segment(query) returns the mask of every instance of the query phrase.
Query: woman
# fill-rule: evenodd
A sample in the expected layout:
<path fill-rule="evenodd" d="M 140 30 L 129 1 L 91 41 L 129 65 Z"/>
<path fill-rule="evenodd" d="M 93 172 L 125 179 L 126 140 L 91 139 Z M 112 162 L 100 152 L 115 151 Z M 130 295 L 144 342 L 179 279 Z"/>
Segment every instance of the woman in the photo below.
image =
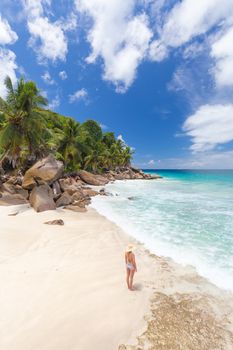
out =
<path fill-rule="evenodd" d="M 137 272 L 137 268 L 135 258 L 135 254 L 134 256 L 133 249 L 134 247 L 131 245 L 129 245 L 126 250 L 125 254 L 126 272 L 126 280 L 128 288 L 128 289 L 132 291 L 133 289 L 133 281 L 134 273 Z"/>

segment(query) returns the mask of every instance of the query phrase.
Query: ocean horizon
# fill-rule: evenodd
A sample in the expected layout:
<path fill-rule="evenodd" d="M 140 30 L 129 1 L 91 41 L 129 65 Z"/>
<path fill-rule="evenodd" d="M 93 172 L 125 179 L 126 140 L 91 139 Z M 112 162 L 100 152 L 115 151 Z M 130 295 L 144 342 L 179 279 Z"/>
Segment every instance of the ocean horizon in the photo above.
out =
<path fill-rule="evenodd" d="M 142 168 L 142 171 L 148 173 L 168 172 L 188 172 L 192 173 L 196 172 L 203 173 L 208 172 L 212 173 L 217 172 L 221 173 L 226 172 L 233 172 L 233 169 L 206 169 L 190 169 L 186 168 L 178 169 L 174 168 L 154 169 Z"/>
<path fill-rule="evenodd" d="M 160 180 L 149 181 L 145 180 L 135 180 L 117 181 L 106 186 L 106 190 L 114 195 L 107 197 L 97 197 L 93 199 L 93 207 L 120 226 L 127 232 L 143 243 L 149 249 L 156 254 L 168 257 L 181 264 L 194 266 L 199 274 L 212 282 L 219 287 L 233 292 L 233 170 L 186 170 L 168 169 L 158 170 L 144 169 L 144 171 L 152 174 L 156 173 L 164 177 Z"/>

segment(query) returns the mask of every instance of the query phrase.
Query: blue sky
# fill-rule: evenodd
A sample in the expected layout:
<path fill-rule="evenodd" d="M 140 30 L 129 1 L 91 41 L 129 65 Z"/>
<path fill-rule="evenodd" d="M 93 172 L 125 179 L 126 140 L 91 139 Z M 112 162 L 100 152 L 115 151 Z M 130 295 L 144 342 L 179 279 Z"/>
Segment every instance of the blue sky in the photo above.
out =
<path fill-rule="evenodd" d="M 128 144 L 135 149 L 134 164 L 143 168 L 233 168 L 233 0 L 185 0 L 179 1 L 149 0 L 7 0 L 0 1 L 0 95 L 5 97 L 4 80 L 7 73 L 15 81 L 22 74 L 28 79 L 34 79 L 50 102 L 50 107 L 60 113 L 74 117 L 81 122 L 87 119 L 95 119 L 101 124 L 104 131 L 113 131 Z"/>

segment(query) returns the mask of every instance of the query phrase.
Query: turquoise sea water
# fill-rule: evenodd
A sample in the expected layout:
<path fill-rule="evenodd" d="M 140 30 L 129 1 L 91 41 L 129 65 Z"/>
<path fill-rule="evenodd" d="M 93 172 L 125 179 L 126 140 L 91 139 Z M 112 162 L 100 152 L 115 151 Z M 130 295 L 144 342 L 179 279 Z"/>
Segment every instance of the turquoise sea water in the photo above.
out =
<path fill-rule="evenodd" d="M 100 212 L 115 222 L 132 235 L 141 241 L 155 253 L 173 258 L 177 262 L 195 266 L 198 272 L 220 287 L 233 291 L 233 171 L 207 171 L 163 170 L 165 171 L 154 171 L 162 175 L 164 179 L 151 181 L 141 180 L 120 181 L 107 185 L 107 190 L 115 195 L 111 197 L 98 197 L 93 200 L 93 206 Z"/>

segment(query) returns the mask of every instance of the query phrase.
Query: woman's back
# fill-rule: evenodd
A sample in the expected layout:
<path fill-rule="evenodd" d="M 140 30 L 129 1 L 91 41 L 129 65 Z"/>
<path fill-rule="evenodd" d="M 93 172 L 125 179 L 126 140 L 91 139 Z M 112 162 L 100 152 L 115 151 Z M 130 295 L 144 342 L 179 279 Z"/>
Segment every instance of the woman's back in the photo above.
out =
<path fill-rule="evenodd" d="M 134 262 L 134 254 L 131 252 L 127 252 L 126 255 L 126 262 L 129 263 L 133 264 Z"/>

